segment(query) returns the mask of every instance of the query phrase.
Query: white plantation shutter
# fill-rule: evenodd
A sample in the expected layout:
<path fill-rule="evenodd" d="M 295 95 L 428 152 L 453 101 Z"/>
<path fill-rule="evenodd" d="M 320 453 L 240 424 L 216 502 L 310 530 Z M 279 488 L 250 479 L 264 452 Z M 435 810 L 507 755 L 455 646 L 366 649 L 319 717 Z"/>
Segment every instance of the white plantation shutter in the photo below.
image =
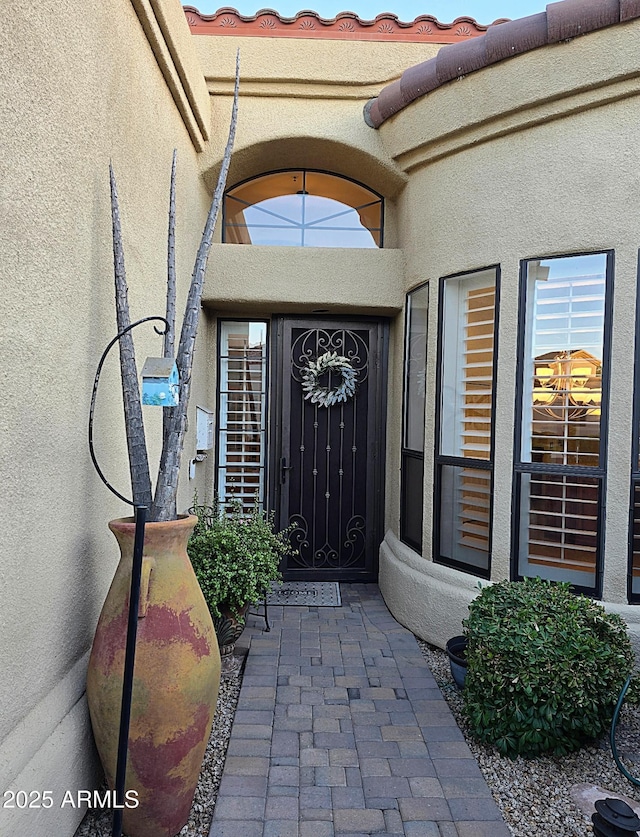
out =
<path fill-rule="evenodd" d="M 461 546 L 486 552 L 489 548 L 489 539 L 491 488 L 491 474 L 482 470 L 466 468 L 460 470 L 460 476 L 458 526 L 458 541 Z"/>
<path fill-rule="evenodd" d="M 489 459 L 491 454 L 491 435 L 495 301 L 495 285 L 468 290 L 465 301 L 464 348 L 462 374 L 462 428 L 461 451 L 464 458 Z M 491 475 L 485 471 L 467 468 L 460 471 L 458 530 L 459 543 L 464 547 L 489 552 L 489 538 L 491 489 Z"/>
<path fill-rule="evenodd" d="M 635 480 L 633 488 L 633 523 L 631 535 L 632 541 L 632 593 L 637 594 L 640 590 L 640 483 Z"/>
<path fill-rule="evenodd" d="M 597 551 L 598 491 L 597 481 L 561 475 L 534 475 L 530 478 L 529 500 L 528 540 L 529 564 L 552 566 L 562 570 L 585 572 L 595 572 Z"/>
<path fill-rule="evenodd" d="M 527 262 L 526 267 L 527 292 L 521 449 L 520 462 L 515 467 L 520 471 L 519 572 L 523 576 L 537 574 L 552 580 L 567 581 L 588 588 L 595 588 L 600 538 L 599 528 L 601 491 L 604 471 L 600 447 L 602 384 L 606 371 L 603 367 L 604 352 L 607 255 L 603 253 Z"/>
<path fill-rule="evenodd" d="M 219 458 L 217 488 L 219 498 L 223 501 L 233 496 L 239 499 L 247 510 L 253 505 L 257 495 L 260 504 L 264 501 L 265 447 L 266 437 L 266 323 L 230 322 L 222 321 L 221 326 L 219 382 L 220 401 L 219 420 Z"/>
<path fill-rule="evenodd" d="M 440 557 L 488 572 L 490 543 L 492 484 L 492 424 L 494 369 L 494 340 L 496 309 L 496 271 L 492 269 L 444 280 L 444 314 L 442 344 L 442 394 L 440 423 L 441 427 L 439 461 L 441 477 L 440 516 Z M 475 463 L 473 467 L 462 466 L 460 459 Z"/>
<path fill-rule="evenodd" d="M 461 387 L 462 391 L 462 437 L 460 445 L 462 456 L 479 459 L 489 459 L 491 452 L 491 428 L 495 301 L 495 287 L 485 287 L 469 291 L 466 295 L 463 362 Z"/>
<path fill-rule="evenodd" d="M 532 284 L 533 308 L 531 315 L 531 344 L 528 357 L 529 378 L 525 391 L 531 393 L 523 415 L 527 416 L 522 453 L 523 461 L 541 461 L 555 464 L 599 467 L 600 411 L 595 409 L 581 411 L 571 399 L 571 390 L 582 370 L 594 361 L 601 366 L 603 354 L 605 287 L 604 264 L 599 273 L 555 277 L 546 270 L 543 279 L 538 279 Z M 552 405 L 534 406 L 535 364 L 545 357 L 549 369 L 553 371 L 554 386 L 547 389 L 556 396 Z M 591 387 L 599 382 L 594 375 L 590 380 Z"/>

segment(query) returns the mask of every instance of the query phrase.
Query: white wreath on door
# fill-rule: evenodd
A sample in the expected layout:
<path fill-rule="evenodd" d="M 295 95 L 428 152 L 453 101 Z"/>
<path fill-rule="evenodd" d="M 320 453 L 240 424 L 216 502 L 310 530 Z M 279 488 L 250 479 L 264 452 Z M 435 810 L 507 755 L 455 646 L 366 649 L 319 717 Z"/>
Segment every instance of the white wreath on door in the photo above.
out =
<path fill-rule="evenodd" d="M 326 352 L 318 357 L 315 361 L 310 361 L 306 367 L 301 371 L 302 381 L 302 388 L 305 393 L 304 399 L 323 407 L 329 407 L 341 402 L 345 402 L 355 395 L 358 374 L 347 357 L 340 355 L 335 352 Z M 320 385 L 319 380 L 322 375 L 329 372 L 340 375 L 340 382 L 337 386 L 329 387 Z"/>

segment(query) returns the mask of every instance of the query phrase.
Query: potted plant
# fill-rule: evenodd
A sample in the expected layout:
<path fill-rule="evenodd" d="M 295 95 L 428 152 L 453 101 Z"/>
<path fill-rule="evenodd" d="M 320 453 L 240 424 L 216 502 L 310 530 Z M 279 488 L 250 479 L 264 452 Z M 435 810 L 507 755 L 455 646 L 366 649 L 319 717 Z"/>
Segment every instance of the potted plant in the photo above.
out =
<path fill-rule="evenodd" d="M 282 581 L 279 567 L 283 558 L 292 552 L 287 530 L 276 532 L 274 528 L 274 515 L 261 509 L 256 499 L 249 511 L 245 510 L 239 499 L 233 499 L 224 507 L 216 498 L 211 506 L 199 505 L 196 499 L 192 512 L 197 515 L 198 521 L 190 538 L 187 549 L 197 578 L 212 616 L 222 659 L 222 673 L 230 673 L 240 665 L 233 655 L 235 643 L 242 632 L 248 607 L 265 596 L 274 581 Z"/>
<path fill-rule="evenodd" d="M 112 521 L 110 527 L 120 544 L 121 558 L 96 628 L 87 677 L 87 697 L 96 744 L 109 786 L 118 785 L 137 792 L 139 805 L 124 811 L 124 829 L 130 837 L 173 837 L 187 821 L 213 720 L 220 677 L 220 658 L 211 618 L 186 552 L 187 540 L 197 521 L 194 515 L 178 515 L 176 506 L 181 457 L 185 438 L 195 344 L 208 257 L 229 167 L 237 121 L 239 70 L 236 62 L 236 81 L 228 141 L 192 273 L 180 335 L 176 342 L 175 186 L 176 156 L 174 151 L 170 190 L 164 358 L 172 358 L 177 341 L 175 364 L 179 376 L 175 405 L 163 409 L 163 441 L 154 493 L 152 489 L 132 329 L 149 318 L 131 324 L 117 188 L 112 166 L 110 172 L 117 334 L 107 350 L 118 340 L 130 475 L 136 517 Z M 140 592 L 135 649 L 135 679 L 130 687 L 130 722 L 125 750 L 118 745 L 121 715 L 126 718 L 123 683 L 123 660 L 130 660 L 127 624 L 136 621 L 129 612 L 129 600 L 139 574 Z M 119 752 L 127 752 L 125 781 Z M 105 352 L 98 368 L 91 411 L 92 417 L 97 383 Z M 134 537 L 136 554 L 141 560 L 133 574 Z M 141 551 L 137 524 L 145 534 Z M 102 476 L 91 447 L 93 461 Z"/>
<path fill-rule="evenodd" d="M 464 687 L 467 669 L 466 650 L 467 650 L 468 640 L 466 636 L 458 635 L 448 640 L 446 644 L 446 650 L 449 660 L 451 673 L 455 683 L 460 690 Z"/>

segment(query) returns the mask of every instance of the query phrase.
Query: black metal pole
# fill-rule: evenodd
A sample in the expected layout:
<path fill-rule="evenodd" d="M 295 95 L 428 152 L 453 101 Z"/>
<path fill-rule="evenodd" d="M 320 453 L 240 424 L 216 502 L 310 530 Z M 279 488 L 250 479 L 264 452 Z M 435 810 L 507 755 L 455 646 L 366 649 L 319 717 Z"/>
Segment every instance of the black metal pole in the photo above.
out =
<path fill-rule="evenodd" d="M 129 730 L 131 709 L 137 630 L 145 526 L 148 507 L 135 505 L 135 529 L 128 620 L 119 734 L 115 784 L 115 799 L 113 819 L 112 837 L 121 837 L 123 815 Z"/>
<path fill-rule="evenodd" d="M 95 468 L 100 478 L 112 493 L 126 503 L 134 507 L 135 523 L 134 545 L 125 656 L 122 699 L 115 781 L 112 837 L 121 837 L 123 816 L 129 729 L 130 723 L 134 667 L 144 539 L 144 534 L 148 508 L 128 499 L 114 488 L 107 479 L 99 465 L 95 454 L 93 436 L 94 413 L 99 382 L 103 365 L 112 347 L 120 340 L 123 335 L 143 323 L 151 321 L 163 321 L 166 331 L 161 331 L 154 325 L 156 333 L 162 335 L 170 328 L 166 318 L 159 316 L 149 316 L 132 323 L 110 341 L 100 359 L 95 376 L 90 406 L 88 434 L 90 455 Z"/>

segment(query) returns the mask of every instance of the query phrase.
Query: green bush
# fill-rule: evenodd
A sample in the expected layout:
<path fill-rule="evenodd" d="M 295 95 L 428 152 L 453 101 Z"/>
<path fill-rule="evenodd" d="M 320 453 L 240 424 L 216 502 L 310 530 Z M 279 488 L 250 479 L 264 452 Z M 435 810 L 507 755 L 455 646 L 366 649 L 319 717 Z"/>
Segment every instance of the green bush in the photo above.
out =
<path fill-rule="evenodd" d="M 244 605 L 258 601 L 270 587 L 272 581 L 281 581 L 280 562 L 291 550 L 287 531 L 275 532 L 273 514 L 266 514 L 256 503 L 248 514 L 244 512 L 239 501 L 231 501 L 227 509 L 222 509 L 216 500 L 212 506 L 199 505 L 196 498 L 195 505 L 190 511 L 198 516 L 198 522 L 188 543 L 187 550 L 197 578 L 213 618 L 221 616 L 220 605 L 226 605 L 237 615 Z"/>
<path fill-rule="evenodd" d="M 513 757 L 520 755 L 529 757 L 544 753 L 563 755 L 602 735 L 607 729 L 621 688 L 632 669 L 634 656 L 624 621 L 618 615 L 607 614 L 600 605 L 586 597 L 573 595 L 568 584 L 549 583 L 536 578 L 517 582 L 502 582 L 485 588 L 471 604 L 469 617 L 463 622 L 468 640 L 468 669 L 464 692 L 464 711 L 474 737 L 482 742 L 496 746 L 501 753 Z"/>

